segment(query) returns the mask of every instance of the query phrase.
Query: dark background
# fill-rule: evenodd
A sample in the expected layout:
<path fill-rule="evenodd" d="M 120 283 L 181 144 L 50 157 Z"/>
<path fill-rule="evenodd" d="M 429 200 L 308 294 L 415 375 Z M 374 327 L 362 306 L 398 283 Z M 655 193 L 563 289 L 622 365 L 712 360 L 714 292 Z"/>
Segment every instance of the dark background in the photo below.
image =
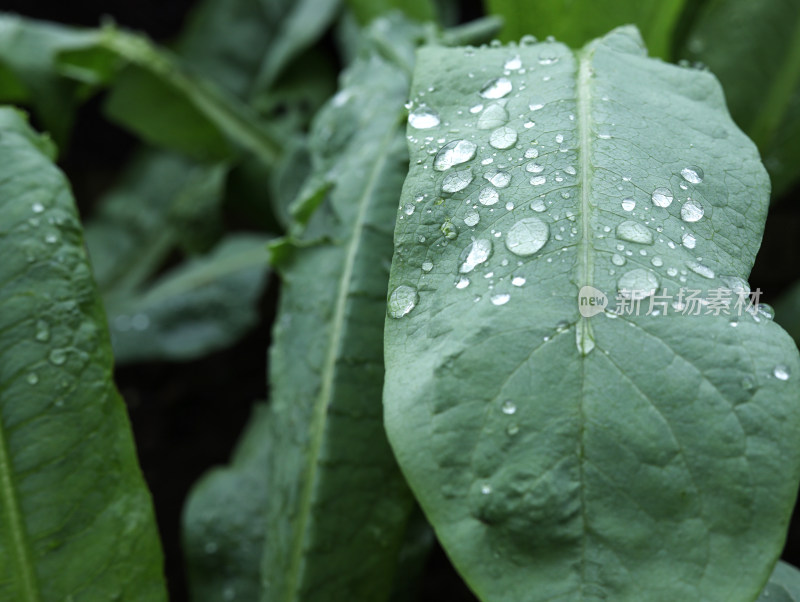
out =
<path fill-rule="evenodd" d="M 278 283 L 272 280 L 261 302 L 261 320 L 257 328 L 233 347 L 190 363 L 145 363 L 117 368 L 116 381 L 128 406 L 143 471 L 152 492 L 164 548 L 171 602 L 188 601 L 180 542 L 180 515 L 189 488 L 210 466 L 225 463 L 249 415 L 252 400 L 266 398 L 267 351 L 270 341 L 270 327 L 276 308 Z M 95 98 L 80 108 L 69 148 L 62 150 L 60 164 L 72 183 L 82 216 L 88 215 L 99 195 L 108 188 L 136 145 L 135 139 L 103 118 L 100 109 L 102 98 Z M 0 0 L 0 10 L 73 25 L 97 26 L 102 16 L 109 16 L 122 26 L 147 33 L 153 39 L 167 45 L 180 30 L 187 14 L 195 2 L 191 0 L 38 1 Z M 779 203 L 773 203 L 763 246 L 750 279 L 753 288 L 761 287 L 766 303 L 772 302 L 793 283 L 800 280 L 800 264 L 791 260 L 800 256 L 800 203 L 793 202 L 800 194 L 797 188 Z M 462 602 L 475 601 L 439 547 L 430 557 L 419 597 L 420 602 Z M 800 566 L 800 516 L 796 511 L 783 559 Z M 469 2 L 464 14 L 479 16 L 480 2 Z"/>

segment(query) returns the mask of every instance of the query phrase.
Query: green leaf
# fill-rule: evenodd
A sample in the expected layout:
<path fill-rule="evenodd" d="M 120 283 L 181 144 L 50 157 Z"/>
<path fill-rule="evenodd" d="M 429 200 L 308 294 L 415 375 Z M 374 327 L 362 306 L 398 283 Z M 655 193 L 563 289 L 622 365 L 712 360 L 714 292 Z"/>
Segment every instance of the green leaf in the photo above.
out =
<path fill-rule="evenodd" d="M 670 59 L 672 34 L 686 0 L 537 0 L 533 2 L 524 0 L 485 0 L 489 11 L 505 18 L 505 28 L 501 37 L 502 41 L 518 41 L 522 36 L 530 34 L 540 37 L 552 36 L 576 49 L 614 27 L 632 23 L 639 27 L 652 55 Z"/>
<path fill-rule="evenodd" d="M 800 602 L 800 571 L 796 568 L 784 562 L 778 562 L 771 576 L 769 581 L 756 602 Z"/>
<path fill-rule="evenodd" d="M 432 0 L 348 0 L 347 3 L 359 22 L 365 25 L 393 10 L 398 10 L 408 17 L 422 22 L 436 20 L 436 8 Z"/>
<path fill-rule="evenodd" d="M 344 73 L 340 91 L 315 119 L 309 143 L 314 166 L 311 180 L 329 182 L 317 210 L 310 214 L 306 228 L 275 248 L 283 283 L 270 364 L 273 447 L 268 472 L 270 497 L 267 512 L 267 536 L 262 568 L 265 590 L 261 599 L 272 602 L 345 600 L 379 602 L 390 595 L 411 497 L 398 470 L 383 432 L 381 403 L 383 319 L 394 214 L 408 157 L 403 138 L 404 102 L 408 92 L 409 73 L 379 53 L 372 42 L 366 42 L 358 59 Z M 401 55 L 411 54 L 420 29 L 396 19 L 374 24 L 381 31 L 389 28 L 404 45 Z"/>
<path fill-rule="evenodd" d="M 227 236 L 210 254 L 193 259 L 166 273 L 150 286 L 138 292 L 110 296 L 106 302 L 115 357 L 118 363 L 146 360 L 186 360 L 196 358 L 234 343 L 258 321 L 257 304 L 266 282 L 268 261 L 267 238 L 255 235 L 236 234 Z"/>
<path fill-rule="evenodd" d="M 0 110 L 0 263 L 0 599 L 18 602 L 53 600 L 126 600 L 147 602 L 166 600 L 160 551 L 150 497 L 140 473 L 125 408 L 112 382 L 112 357 L 102 309 L 83 246 L 81 230 L 67 181 L 40 150 L 37 136 L 16 112 L 6 108 Z"/>
<path fill-rule="evenodd" d="M 800 174 L 796 167 L 800 157 L 800 3 L 774 0 L 751 2 L 744 0 L 720 0 L 705 3 L 696 17 L 682 53 L 687 59 L 704 62 L 721 81 L 732 114 L 737 123 L 752 137 L 761 151 L 772 178 L 775 194 L 784 193 Z"/>
<path fill-rule="evenodd" d="M 761 239 L 770 188 L 755 147 L 730 121 L 719 85 L 712 75 L 648 59 L 634 28 L 622 28 L 574 53 L 559 43 L 476 49 L 422 48 L 412 84 L 410 124 L 409 130 L 410 166 L 398 212 L 385 338 L 385 417 L 388 434 L 400 466 L 454 564 L 482 600 L 754 601 L 782 548 L 800 476 L 798 381 L 800 362 L 794 343 L 778 326 L 755 311 L 741 311 L 731 290 L 743 291 Z M 607 295 L 609 310 L 588 318 L 579 313 L 579 292 L 585 285 L 584 302 Z M 678 302 L 681 288 L 705 300 L 696 310 Z M 732 304 L 713 315 L 713 290 Z M 640 312 L 621 311 L 635 299 L 640 299 Z"/>
<path fill-rule="evenodd" d="M 264 537 L 265 508 L 268 500 L 267 475 L 264 467 L 268 464 L 271 452 L 270 439 L 272 432 L 269 422 L 270 417 L 265 406 L 258 403 L 239 443 L 229 466 L 212 469 L 192 488 L 183 516 L 183 530 L 184 549 L 187 559 L 189 581 L 192 602 L 216 602 L 229 599 L 258 600 L 261 589 L 259 573 Z"/>

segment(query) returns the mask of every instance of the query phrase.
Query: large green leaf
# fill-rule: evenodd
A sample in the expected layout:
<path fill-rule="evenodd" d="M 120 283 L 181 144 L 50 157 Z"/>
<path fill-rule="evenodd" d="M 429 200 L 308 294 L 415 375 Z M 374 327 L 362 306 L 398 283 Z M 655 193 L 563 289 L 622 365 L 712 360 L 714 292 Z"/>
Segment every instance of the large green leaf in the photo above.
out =
<path fill-rule="evenodd" d="M 755 600 L 780 552 L 800 477 L 798 380 L 800 361 L 792 339 L 756 309 L 739 312 L 733 291 L 743 291 L 761 239 L 770 188 L 755 147 L 729 119 L 719 85 L 711 74 L 648 59 L 635 29 L 623 28 L 575 53 L 559 43 L 476 49 L 425 48 L 420 52 L 414 77 L 409 125 L 410 170 L 400 199 L 386 323 L 385 425 L 402 470 L 456 567 L 482 600 L 660 602 L 680 600 Z M 598 291 L 583 298 L 609 296 L 609 310 L 588 318 L 579 313 L 579 291 L 586 285 Z M 678 294 L 697 290 L 699 316 Z M 714 316 L 713 292 L 732 305 Z M 641 312 L 622 312 L 633 299 L 641 299 Z"/>
<path fill-rule="evenodd" d="M 295 235 L 275 249 L 283 284 L 270 365 L 273 436 L 268 478 L 267 536 L 262 568 L 265 589 L 262 600 L 271 602 L 344 600 L 378 602 L 389 597 L 411 497 L 394 461 L 382 428 L 381 409 L 383 320 L 394 213 L 408 159 L 403 136 L 403 105 L 408 92 L 410 72 L 381 56 L 368 37 L 360 57 L 344 73 L 340 90 L 315 120 L 310 141 L 314 169 L 306 198 L 299 199 L 295 213 L 309 223 L 295 225 Z M 410 55 L 421 30 L 398 20 L 375 22 L 380 31 L 391 29 L 402 45 L 402 56 Z"/>
<path fill-rule="evenodd" d="M 772 178 L 775 194 L 783 193 L 800 175 L 797 165 L 800 158 L 800 3 L 786 0 L 716 0 L 704 3 L 695 18 L 682 53 L 683 57 L 704 62 L 721 81 L 731 113 L 736 121 L 757 144 Z"/>
<path fill-rule="evenodd" d="M 800 602 L 800 571 L 791 565 L 780 561 L 775 568 L 766 587 L 758 598 L 757 602 Z"/>
<path fill-rule="evenodd" d="M 505 23 L 502 39 L 506 41 L 517 41 L 527 34 L 541 37 L 554 36 L 559 40 L 576 48 L 615 27 L 632 23 L 638 26 L 652 54 L 667 59 L 671 56 L 672 34 L 686 0 L 534 0 L 484 0 L 491 13 L 504 17 Z"/>
<path fill-rule="evenodd" d="M 43 145 L 15 111 L 3 108 L 0 112 L 0 288 L 0 599 L 17 602 L 60 600 L 126 600 L 148 602 L 166 599 L 161 569 L 161 556 L 150 498 L 137 465 L 135 451 L 124 406 L 113 385 L 111 353 L 103 313 L 83 246 L 81 229 L 66 180 L 42 151 Z"/>

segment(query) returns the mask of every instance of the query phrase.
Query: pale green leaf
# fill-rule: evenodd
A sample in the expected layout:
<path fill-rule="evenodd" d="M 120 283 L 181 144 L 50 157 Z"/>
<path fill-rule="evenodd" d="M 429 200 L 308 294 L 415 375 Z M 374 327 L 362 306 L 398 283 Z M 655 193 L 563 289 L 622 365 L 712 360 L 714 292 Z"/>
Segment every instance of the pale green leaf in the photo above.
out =
<path fill-rule="evenodd" d="M 800 602 L 800 571 L 793 566 L 783 562 L 779 562 L 776 566 L 767 585 L 759 597 L 756 602 Z"/>
<path fill-rule="evenodd" d="M 476 49 L 421 49 L 412 87 L 410 124 L 440 122 L 426 129 L 409 127 L 410 168 L 398 211 L 386 328 L 385 421 L 400 466 L 454 564 L 482 600 L 660 602 L 695 600 L 750 602 L 756 598 L 781 550 L 800 477 L 798 380 L 800 364 L 794 343 L 776 324 L 755 312 L 737 312 L 731 289 L 743 290 L 762 236 L 770 184 L 755 147 L 732 122 L 714 76 L 647 58 L 636 30 L 625 27 L 575 53 L 559 43 Z M 639 313 L 580 315 L 578 293 L 586 285 L 607 296 L 610 308 L 622 309 L 626 288 L 642 298 Z M 712 290 L 728 289 L 729 313 L 710 314 Z M 706 300 L 690 316 L 678 302 L 681 287 Z M 463 139 L 449 156 L 439 149 Z"/>
<path fill-rule="evenodd" d="M 81 228 L 66 179 L 40 150 L 36 136 L 15 111 L 0 109 L 0 313 L 0 599 L 11 602 L 122 600 L 153 602 L 166 600 L 161 555 L 150 497 L 141 475 L 124 405 L 112 382 L 112 358 L 103 312 L 84 249 Z"/>

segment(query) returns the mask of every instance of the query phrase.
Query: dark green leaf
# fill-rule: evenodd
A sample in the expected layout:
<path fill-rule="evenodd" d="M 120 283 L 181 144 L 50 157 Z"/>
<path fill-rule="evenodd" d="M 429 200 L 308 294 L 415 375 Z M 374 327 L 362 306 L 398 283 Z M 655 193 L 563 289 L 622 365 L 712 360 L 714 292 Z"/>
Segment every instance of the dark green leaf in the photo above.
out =
<path fill-rule="evenodd" d="M 575 53 L 559 43 L 476 49 L 421 49 L 412 87 L 412 107 L 409 128 L 410 168 L 398 211 L 386 330 L 385 423 L 400 466 L 454 564 L 482 600 L 754 601 L 781 551 L 800 476 L 798 380 L 800 361 L 794 342 L 762 313 L 737 309 L 735 291 L 749 291 L 746 280 L 761 240 L 770 187 L 756 148 L 731 121 L 714 76 L 647 58 L 635 29 L 623 28 Z M 579 291 L 589 285 L 583 299 L 607 297 L 610 310 L 593 317 L 579 313 Z M 712 311 L 714 290 L 731 305 Z M 691 309 L 686 297 L 692 290 L 704 302 Z M 441 151 L 460 140 L 452 155 Z"/>
<path fill-rule="evenodd" d="M 65 178 L 40 151 L 36 136 L 16 112 L 4 108 L 0 112 L 0 284 L 0 599 L 15 602 L 34 602 L 54 600 L 125 600 L 146 602 L 167 600 L 161 569 L 162 560 L 150 498 L 140 473 L 125 408 L 112 382 L 112 358 L 103 312 L 85 253 L 79 221 Z"/>
<path fill-rule="evenodd" d="M 399 10 L 408 17 L 423 22 L 436 20 L 436 8 L 432 0 L 347 0 L 348 5 L 360 23 L 364 25 L 368 24 L 373 20 L 393 10 Z"/>

